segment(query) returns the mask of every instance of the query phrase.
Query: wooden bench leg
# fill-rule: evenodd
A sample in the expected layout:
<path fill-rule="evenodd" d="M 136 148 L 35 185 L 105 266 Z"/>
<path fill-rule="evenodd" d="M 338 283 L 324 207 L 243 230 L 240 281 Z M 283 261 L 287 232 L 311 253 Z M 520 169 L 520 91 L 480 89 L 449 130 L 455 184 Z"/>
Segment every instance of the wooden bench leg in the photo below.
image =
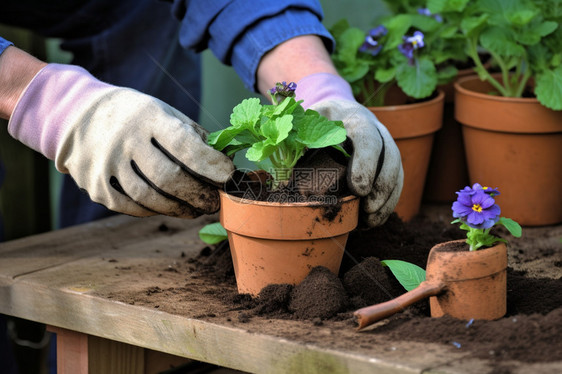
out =
<path fill-rule="evenodd" d="M 56 334 L 57 336 L 57 374 L 88 374 L 88 336 L 85 334 L 47 325 L 47 330 Z"/>
<path fill-rule="evenodd" d="M 57 374 L 154 374 L 182 365 L 192 360 L 176 356 L 102 338 L 48 325 L 47 330 L 57 334 Z"/>

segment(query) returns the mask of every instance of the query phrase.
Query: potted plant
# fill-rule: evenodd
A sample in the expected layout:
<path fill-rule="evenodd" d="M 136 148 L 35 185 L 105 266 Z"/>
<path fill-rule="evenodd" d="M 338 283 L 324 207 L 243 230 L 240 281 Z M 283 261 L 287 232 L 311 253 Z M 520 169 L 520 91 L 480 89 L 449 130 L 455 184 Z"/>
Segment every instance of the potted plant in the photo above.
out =
<path fill-rule="evenodd" d="M 472 180 L 486 180 L 495 185 L 506 186 L 503 210 L 523 225 L 546 225 L 562 222 L 562 53 L 562 27 L 562 10 L 558 3 L 547 1 L 535 2 L 524 0 L 495 0 L 470 2 L 462 9 L 461 29 L 468 53 L 474 63 L 478 77 L 460 79 L 456 84 L 455 114 L 462 127 L 470 178 Z M 488 52 L 499 72 L 494 74 L 484 67 L 479 55 L 482 50 Z"/>
<path fill-rule="evenodd" d="M 521 226 L 514 220 L 500 216 L 501 211 L 495 200 L 499 193 L 498 189 L 485 187 L 475 183 L 472 187 L 468 186 L 457 192 L 458 198 L 452 205 L 453 217 L 457 218 L 452 223 L 460 223 L 460 228 L 467 231 L 467 239 L 456 240 L 438 244 L 431 249 L 428 258 L 425 279 L 420 279 L 421 283 L 406 293 L 390 301 L 360 309 L 354 313 L 361 329 L 379 320 L 402 310 L 407 306 L 422 299 L 430 297 L 431 317 L 447 315 L 464 320 L 477 319 L 495 320 L 503 317 L 506 312 L 506 281 L 507 255 L 506 240 L 493 234 L 491 230 L 497 225 L 502 225 L 515 237 L 521 237 Z M 402 274 L 420 274 L 411 263 L 412 271 L 402 271 Z M 402 263 L 402 268 L 409 266 Z"/>
<path fill-rule="evenodd" d="M 249 160 L 257 163 L 260 168 L 257 172 L 237 172 L 220 193 L 220 222 L 227 231 L 239 293 L 257 295 L 265 285 L 282 283 L 297 284 L 305 278 L 314 266 L 325 266 L 337 275 L 343 255 L 348 233 L 357 226 L 358 220 L 359 199 L 352 195 L 345 196 L 345 167 L 341 169 L 341 163 L 322 168 L 299 167 L 300 161 L 310 154 L 312 149 L 330 153 L 327 149 L 332 149 L 344 158 L 350 155 L 339 145 L 346 140 L 346 131 L 341 121 L 331 121 L 312 110 L 304 110 L 300 102 L 294 99 L 295 84 L 282 82 L 271 90 L 273 105 L 262 105 L 257 98 L 245 99 L 232 110 L 230 127 L 210 134 L 208 140 L 209 144 L 228 155 L 247 149 L 246 156 Z"/>
<path fill-rule="evenodd" d="M 388 129 L 400 150 L 404 169 L 404 186 L 396 211 L 403 220 L 409 220 L 419 211 L 426 174 L 432 147 L 434 134 L 442 125 L 444 93 L 437 89 L 439 85 L 449 81 L 456 76 L 457 70 L 452 62 L 455 57 L 463 54 L 455 53 L 456 45 L 450 38 L 455 37 L 455 32 L 439 17 L 424 11 L 395 14 L 383 20 L 380 25 L 370 30 L 367 34 L 360 29 L 350 26 L 346 20 L 339 21 L 330 30 L 336 40 L 336 49 L 332 57 L 339 74 L 350 83 L 357 100 L 367 106 Z"/>

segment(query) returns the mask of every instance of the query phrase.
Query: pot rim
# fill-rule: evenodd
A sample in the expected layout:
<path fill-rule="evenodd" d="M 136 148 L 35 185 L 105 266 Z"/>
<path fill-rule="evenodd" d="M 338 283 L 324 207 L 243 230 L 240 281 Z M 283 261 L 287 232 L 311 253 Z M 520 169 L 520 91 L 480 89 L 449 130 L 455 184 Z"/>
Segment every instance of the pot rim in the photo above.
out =
<path fill-rule="evenodd" d="M 246 204 L 266 206 L 279 207 L 288 207 L 286 208 L 295 207 L 303 207 L 307 206 L 314 207 L 323 207 L 332 205 L 336 204 L 328 204 L 321 202 L 316 201 L 306 202 L 273 202 L 254 200 L 241 198 L 228 193 L 223 190 L 219 190 L 219 194 L 223 195 L 238 204 Z M 337 204 L 342 204 L 350 202 L 354 200 L 359 199 L 359 197 L 354 195 L 348 195 L 337 199 Z"/>
<path fill-rule="evenodd" d="M 471 81 L 478 80 L 484 83 L 489 84 L 489 82 L 481 80 L 477 74 L 466 76 L 458 79 L 454 84 L 455 90 L 462 94 L 488 100 L 502 102 L 506 102 L 522 104 L 543 105 L 539 103 L 538 99 L 534 98 L 508 97 L 492 95 L 468 89 L 463 86 L 465 84 Z M 492 75 L 497 77 L 497 74 Z"/>
<path fill-rule="evenodd" d="M 374 109 L 378 111 L 385 111 L 408 110 L 412 110 L 416 109 L 420 107 L 430 106 L 444 100 L 445 94 L 443 90 L 439 88 L 436 88 L 437 94 L 435 98 L 421 102 L 416 103 L 395 105 L 375 106 L 367 107 L 370 109 Z"/>

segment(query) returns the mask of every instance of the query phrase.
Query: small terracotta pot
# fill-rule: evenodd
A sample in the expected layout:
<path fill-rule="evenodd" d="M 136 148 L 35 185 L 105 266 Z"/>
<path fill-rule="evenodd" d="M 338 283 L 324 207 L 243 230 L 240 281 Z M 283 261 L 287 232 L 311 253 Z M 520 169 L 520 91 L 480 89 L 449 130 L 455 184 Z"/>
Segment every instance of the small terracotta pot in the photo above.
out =
<path fill-rule="evenodd" d="M 462 320 L 477 319 L 495 320 L 503 317 L 506 312 L 506 288 L 507 249 L 504 243 L 488 248 L 475 251 L 469 251 L 465 239 L 442 243 L 435 246 L 430 251 L 426 272 L 426 280 L 415 289 L 387 302 L 360 309 L 355 312 L 359 325 L 359 330 L 379 320 L 401 311 L 408 306 L 422 299 L 430 297 L 431 317 L 438 317 L 448 315 Z"/>
<path fill-rule="evenodd" d="M 430 297 L 431 317 L 438 317 L 446 315 L 465 320 L 476 319 L 496 320 L 504 316 L 506 312 L 506 285 L 507 249 L 505 243 L 500 243 L 492 247 L 475 251 L 450 251 L 456 246 L 460 245 L 468 249 L 464 239 L 439 244 L 432 248 L 429 255 L 426 273 L 426 282 L 445 284 L 445 293 Z"/>
<path fill-rule="evenodd" d="M 315 266 L 324 266 L 337 275 L 341 263 L 348 235 L 358 225 L 359 197 L 349 196 L 341 199 L 335 204 L 328 205 L 317 202 L 307 203 L 272 203 L 238 198 L 221 191 L 220 196 L 221 203 L 220 222 L 227 231 L 234 267 L 238 291 L 256 296 L 267 284 L 299 284 Z"/>
<path fill-rule="evenodd" d="M 463 134 L 471 183 L 478 183 L 500 189 L 499 203 L 502 209 L 502 215 L 514 219 L 522 225 L 532 226 L 556 224 L 562 222 L 562 111 L 553 111 L 541 105 L 536 99 L 526 98 L 512 98 L 488 95 L 492 88 L 489 83 L 480 81 L 479 77 L 467 77 L 456 82 L 455 114 L 458 121 L 462 123 Z"/>
<path fill-rule="evenodd" d="M 395 141 L 400 151 L 404 172 L 404 187 L 395 211 L 404 222 L 409 220 L 419 213 L 427 171 L 433 143 L 434 133 L 441 128 L 442 124 L 444 93 L 439 91 L 438 95 L 433 99 L 419 103 L 378 107 L 368 107 L 386 127 Z"/>

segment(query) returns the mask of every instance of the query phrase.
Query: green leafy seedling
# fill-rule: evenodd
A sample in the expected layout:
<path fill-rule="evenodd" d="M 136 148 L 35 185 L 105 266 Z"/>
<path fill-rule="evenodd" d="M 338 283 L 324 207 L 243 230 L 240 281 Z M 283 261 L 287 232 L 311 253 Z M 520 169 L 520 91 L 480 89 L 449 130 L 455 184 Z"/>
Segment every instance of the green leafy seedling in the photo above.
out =
<path fill-rule="evenodd" d="M 313 110 L 305 110 L 301 105 L 301 101 L 297 101 L 292 97 L 287 97 L 276 105 L 262 105 L 259 99 L 255 98 L 245 99 L 233 109 L 230 119 L 231 124 L 228 128 L 209 134 L 208 143 L 216 149 L 230 156 L 241 150 L 247 149 L 246 158 L 258 164 L 268 164 L 272 166 L 273 185 L 274 189 L 290 179 L 294 166 L 307 150 L 328 147 L 333 147 L 348 155 L 339 144 L 346 140 L 346 131 L 342 122 L 329 120 Z"/>

